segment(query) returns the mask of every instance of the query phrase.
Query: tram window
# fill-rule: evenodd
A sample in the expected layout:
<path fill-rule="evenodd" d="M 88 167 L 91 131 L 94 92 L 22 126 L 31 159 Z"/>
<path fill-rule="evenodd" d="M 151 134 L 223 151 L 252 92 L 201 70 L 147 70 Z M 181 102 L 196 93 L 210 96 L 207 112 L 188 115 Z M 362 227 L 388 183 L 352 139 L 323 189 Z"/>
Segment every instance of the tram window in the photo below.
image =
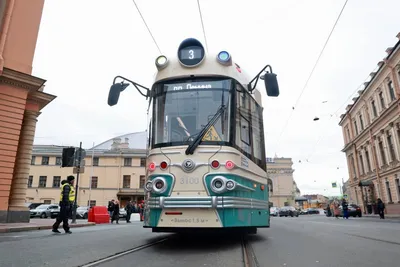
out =
<path fill-rule="evenodd" d="M 262 109 L 252 98 L 251 103 L 251 114 L 252 123 L 251 121 L 252 131 L 253 153 L 255 160 L 256 164 L 263 168 L 263 150 L 262 148 L 264 147 L 263 132 L 262 113 Z"/>
<path fill-rule="evenodd" d="M 248 120 L 243 116 L 241 114 L 241 119 L 240 123 L 241 129 L 240 134 L 241 132 L 241 141 L 248 145 L 250 145 L 250 124 Z"/>
<path fill-rule="evenodd" d="M 244 90 L 240 84 L 237 84 L 237 98 L 236 124 L 236 145 L 239 150 L 246 155 L 249 159 L 254 160 L 252 156 L 252 149 L 251 122 L 250 105 L 250 101 L 251 97 L 246 90 Z"/>

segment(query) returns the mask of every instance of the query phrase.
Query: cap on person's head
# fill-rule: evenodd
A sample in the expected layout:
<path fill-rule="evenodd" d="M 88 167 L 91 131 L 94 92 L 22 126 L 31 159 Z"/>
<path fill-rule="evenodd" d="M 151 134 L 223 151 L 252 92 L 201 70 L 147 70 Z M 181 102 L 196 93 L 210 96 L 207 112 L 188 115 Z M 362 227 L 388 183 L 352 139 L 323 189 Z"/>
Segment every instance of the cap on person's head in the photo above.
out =
<path fill-rule="evenodd" d="M 75 178 L 75 177 L 71 175 L 67 177 L 68 182 L 70 182 L 76 179 Z"/>

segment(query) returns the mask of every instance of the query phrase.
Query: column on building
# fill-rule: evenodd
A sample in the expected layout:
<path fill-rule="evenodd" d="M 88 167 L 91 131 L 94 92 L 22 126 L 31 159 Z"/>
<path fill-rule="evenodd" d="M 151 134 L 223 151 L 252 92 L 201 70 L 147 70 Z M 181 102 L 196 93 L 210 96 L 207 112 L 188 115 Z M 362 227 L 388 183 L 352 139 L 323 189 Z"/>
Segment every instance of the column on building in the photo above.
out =
<path fill-rule="evenodd" d="M 362 156 L 363 160 L 364 170 L 364 174 L 367 174 L 369 171 L 367 160 L 365 151 L 366 147 L 366 145 L 364 145 L 361 150 L 360 152 Z"/>
<path fill-rule="evenodd" d="M 383 159 L 382 159 L 380 150 L 379 145 L 379 138 L 376 136 L 374 140 L 375 152 L 375 153 L 377 160 L 376 164 L 377 169 L 380 169 L 383 165 Z"/>
<path fill-rule="evenodd" d="M 382 132 L 382 136 L 381 136 L 383 143 L 383 145 L 384 149 L 383 149 L 386 156 L 387 162 L 388 165 L 391 161 L 391 157 L 389 151 L 389 146 L 387 140 L 387 135 L 385 129 L 384 129 L 380 132 Z"/>
<path fill-rule="evenodd" d="M 21 132 L 18 149 L 14 174 L 13 177 L 9 201 L 9 207 L 8 222 L 29 222 L 30 217 L 29 210 L 25 205 L 26 193 L 28 179 L 32 154 L 32 149 L 36 126 L 37 118 L 40 113 L 36 111 L 29 110 L 25 110 Z"/>
<path fill-rule="evenodd" d="M 396 132 L 396 129 L 394 123 L 391 123 L 391 127 L 390 132 L 393 138 L 392 141 L 393 139 L 395 153 L 397 160 L 400 161 L 400 141 L 398 136 Z"/>
<path fill-rule="evenodd" d="M 369 141 L 368 144 L 366 148 L 368 150 L 369 158 L 371 169 L 371 171 L 374 171 L 376 167 L 375 166 L 373 156 L 374 158 L 374 155 L 372 149 L 372 145 Z"/>

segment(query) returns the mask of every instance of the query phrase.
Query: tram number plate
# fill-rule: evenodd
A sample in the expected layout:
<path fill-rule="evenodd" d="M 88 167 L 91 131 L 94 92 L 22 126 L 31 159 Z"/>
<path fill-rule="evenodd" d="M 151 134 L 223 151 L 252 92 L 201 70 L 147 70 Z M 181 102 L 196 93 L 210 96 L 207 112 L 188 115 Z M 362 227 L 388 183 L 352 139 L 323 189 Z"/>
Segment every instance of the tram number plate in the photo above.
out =
<path fill-rule="evenodd" d="M 180 178 L 180 184 L 198 184 L 199 182 L 199 178 L 187 177 L 182 177 L 184 178 Z"/>

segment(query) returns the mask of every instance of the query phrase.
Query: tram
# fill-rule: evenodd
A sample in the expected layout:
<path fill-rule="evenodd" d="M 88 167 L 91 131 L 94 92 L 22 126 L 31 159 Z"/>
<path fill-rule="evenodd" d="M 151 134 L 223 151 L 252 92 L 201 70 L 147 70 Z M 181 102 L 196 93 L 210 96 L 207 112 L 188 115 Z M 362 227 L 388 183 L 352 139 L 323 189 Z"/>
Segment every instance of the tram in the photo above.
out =
<path fill-rule="evenodd" d="M 279 89 L 276 76 L 269 65 L 264 68 L 251 80 L 226 50 L 212 55 L 206 52 L 201 42 L 190 37 L 181 43 L 176 54 L 170 57 L 160 56 L 155 61 L 157 72 L 152 87 L 148 88 L 121 76 L 115 77 L 109 93 L 108 102 L 110 106 L 117 104 L 121 92 L 131 83 L 149 102 L 149 112 L 150 116 L 146 173 L 144 216 L 144 228 L 151 228 L 153 232 L 174 232 L 210 229 L 219 230 L 226 228 L 244 231 L 248 233 L 257 233 L 257 228 L 270 227 L 269 204 L 269 194 L 272 189 L 271 180 L 267 178 L 265 145 L 263 125 L 263 110 L 260 91 L 256 87 L 259 79 L 264 80 L 267 95 L 273 97 L 279 96 Z"/>

